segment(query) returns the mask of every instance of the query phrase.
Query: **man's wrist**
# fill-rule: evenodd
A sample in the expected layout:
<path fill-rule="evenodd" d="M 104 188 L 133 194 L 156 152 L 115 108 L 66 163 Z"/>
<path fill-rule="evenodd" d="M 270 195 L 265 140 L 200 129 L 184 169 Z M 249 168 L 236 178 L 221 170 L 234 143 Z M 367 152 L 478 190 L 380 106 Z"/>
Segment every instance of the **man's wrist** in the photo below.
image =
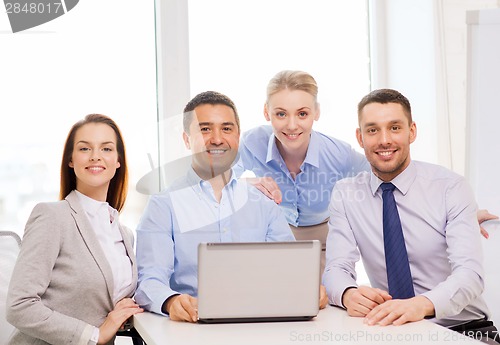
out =
<path fill-rule="evenodd" d="M 420 299 L 419 300 L 419 304 L 420 302 L 423 308 L 425 317 L 423 318 L 427 319 L 434 318 L 435 316 L 435 309 L 434 305 L 430 299 L 423 295 L 419 295 L 414 298 Z"/>
<path fill-rule="evenodd" d="M 343 308 L 347 309 L 345 305 L 345 300 L 349 298 L 350 298 L 350 296 L 354 291 L 354 290 L 358 288 L 355 286 L 350 286 L 345 289 L 342 295 L 341 301 L 342 305 Z"/>
<path fill-rule="evenodd" d="M 175 294 L 170 296 L 169 296 L 164 302 L 161 309 L 163 313 L 169 315 L 169 312 L 170 306 L 177 296 L 179 296 L 179 294 Z"/>

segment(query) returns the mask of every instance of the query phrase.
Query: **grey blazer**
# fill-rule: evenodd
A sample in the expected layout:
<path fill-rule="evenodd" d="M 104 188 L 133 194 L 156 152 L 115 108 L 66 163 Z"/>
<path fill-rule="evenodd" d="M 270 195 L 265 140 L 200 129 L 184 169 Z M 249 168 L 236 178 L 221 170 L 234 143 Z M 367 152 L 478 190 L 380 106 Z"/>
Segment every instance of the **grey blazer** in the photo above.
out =
<path fill-rule="evenodd" d="M 102 249 L 78 200 L 78 195 L 73 191 L 63 201 L 39 204 L 34 208 L 26 225 L 20 253 L 13 273 L 8 292 L 6 316 L 8 321 L 17 328 L 10 340 L 9 344 L 76 344 L 87 345 L 92 335 L 93 326 L 99 327 L 104 321 L 108 313 L 113 310 L 113 278 L 111 268 Z M 137 281 L 137 270 L 133 246 L 133 236 L 130 230 L 120 225 L 120 229 L 133 270 L 133 282 L 127 295 L 132 296 L 135 290 Z"/>

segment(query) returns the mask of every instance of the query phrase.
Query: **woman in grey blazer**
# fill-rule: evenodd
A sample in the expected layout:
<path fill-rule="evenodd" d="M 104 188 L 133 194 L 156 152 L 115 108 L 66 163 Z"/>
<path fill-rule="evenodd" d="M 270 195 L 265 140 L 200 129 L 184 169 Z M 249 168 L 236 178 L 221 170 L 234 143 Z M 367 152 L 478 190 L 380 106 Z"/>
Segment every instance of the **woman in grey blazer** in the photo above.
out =
<path fill-rule="evenodd" d="M 87 116 L 72 127 L 65 144 L 61 167 L 61 201 L 39 204 L 34 208 L 26 225 L 20 253 L 10 283 L 7 301 L 7 320 L 16 327 L 8 344 L 112 344 L 116 332 L 128 318 L 143 310 L 130 298 L 136 289 L 137 271 L 133 248 L 133 236 L 130 230 L 122 226 L 118 220 L 118 213 L 124 205 L 127 191 L 127 169 L 124 144 L 121 133 L 114 121 L 103 115 L 93 114 Z"/>

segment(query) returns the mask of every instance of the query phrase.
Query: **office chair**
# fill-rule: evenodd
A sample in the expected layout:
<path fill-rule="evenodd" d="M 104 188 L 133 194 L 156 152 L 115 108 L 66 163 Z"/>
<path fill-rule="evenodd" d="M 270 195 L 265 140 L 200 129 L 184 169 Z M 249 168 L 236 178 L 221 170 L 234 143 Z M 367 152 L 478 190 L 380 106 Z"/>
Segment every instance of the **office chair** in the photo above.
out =
<path fill-rule="evenodd" d="M 491 320 L 494 321 L 496 327 L 499 328 L 500 324 L 500 296 L 498 292 L 500 289 L 500 272 L 498 268 L 498 261 L 500 258 L 500 221 L 490 221 L 482 224 L 490 234 L 489 239 L 481 238 L 483 250 L 483 264 L 485 276 L 485 285 L 483 293 L 483 296 L 491 313 Z"/>
<path fill-rule="evenodd" d="M 131 338 L 133 345 L 144 345 L 145 343 L 142 338 L 134 327 L 133 326 L 129 328 L 127 328 L 124 330 L 119 330 L 116 335 L 118 337 L 131 337 Z"/>
<path fill-rule="evenodd" d="M 6 344 L 11 334 L 15 328 L 6 321 L 5 308 L 6 310 L 6 300 L 10 279 L 19 253 L 21 241 L 20 237 L 16 233 L 9 231 L 0 231 L 0 344 Z"/>

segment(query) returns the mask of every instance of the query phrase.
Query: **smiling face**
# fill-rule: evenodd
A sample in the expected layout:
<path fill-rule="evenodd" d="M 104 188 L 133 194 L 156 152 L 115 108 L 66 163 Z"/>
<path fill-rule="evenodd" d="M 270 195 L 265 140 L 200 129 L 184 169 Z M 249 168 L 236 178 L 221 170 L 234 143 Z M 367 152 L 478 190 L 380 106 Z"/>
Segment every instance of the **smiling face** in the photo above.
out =
<path fill-rule="evenodd" d="M 231 167 L 235 160 L 238 151 L 239 143 L 239 131 L 236 120 L 234 111 L 228 106 L 221 104 L 203 104 L 198 106 L 194 110 L 194 116 L 189 128 L 189 134 L 185 132 L 183 136 L 186 147 L 192 151 L 192 166 L 195 171 L 202 179 L 207 180 L 227 172 Z"/>
<path fill-rule="evenodd" d="M 70 162 L 69 167 L 73 168 L 76 176 L 76 189 L 80 192 L 96 200 L 102 201 L 106 201 L 107 192 L 109 184 L 120 164 L 116 144 L 116 134 L 112 128 L 106 124 L 100 123 L 88 123 L 79 128 L 75 134 L 74 146 Z"/>
<path fill-rule="evenodd" d="M 282 89 L 281 91 L 277 92 L 270 96 L 264 108 L 264 115 L 267 121 L 271 122 L 274 134 L 277 139 L 278 148 L 283 157 L 285 153 L 292 154 L 301 154 L 305 155 L 309 144 L 313 123 L 314 121 L 319 119 L 319 107 L 313 95 L 305 91 L 299 90 Z"/>
<path fill-rule="evenodd" d="M 359 127 L 356 132 L 357 139 L 361 147 L 362 147 L 375 175 L 384 181 L 390 181 L 406 169 L 411 160 L 410 155 L 410 145 L 416 138 L 416 126 L 414 122 L 410 122 L 401 104 L 395 103 L 375 103 L 366 104 L 359 113 Z"/>

